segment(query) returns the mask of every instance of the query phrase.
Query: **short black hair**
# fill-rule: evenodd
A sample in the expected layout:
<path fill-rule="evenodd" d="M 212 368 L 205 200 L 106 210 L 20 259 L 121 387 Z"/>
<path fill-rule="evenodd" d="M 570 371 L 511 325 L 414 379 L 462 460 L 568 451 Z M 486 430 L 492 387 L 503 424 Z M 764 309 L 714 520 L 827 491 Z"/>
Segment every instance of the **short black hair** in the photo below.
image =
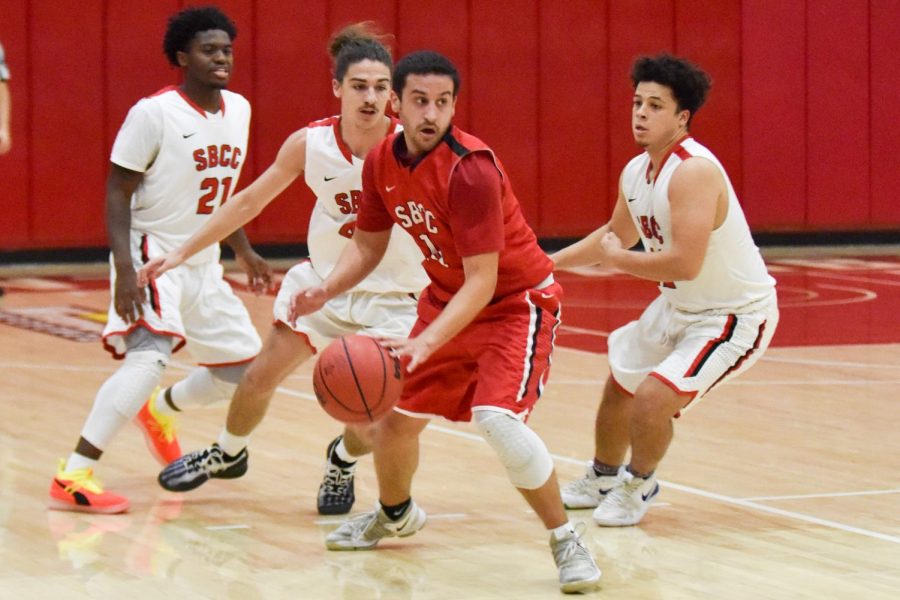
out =
<path fill-rule="evenodd" d="M 408 54 L 399 60 L 395 67 L 392 80 L 392 88 L 399 98 L 405 85 L 408 75 L 412 74 L 421 75 L 427 75 L 432 74 L 449 76 L 453 82 L 453 96 L 457 97 L 460 87 L 460 79 L 458 71 L 453 63 L 445 56 L 434 51 L 424 50 Z"/>
<path fill-rule="evenodd" d="M 216 7 L 211 6 L 193 7 L 186 8 L 170 17 L 163 42 L 163 50 L 169 62 L 174 66 L 178 66 L 177 52 L 187 52 L 191 42 L 198 33 L 213 30 L 221 30 L 227 33 L 233 41 L 237 36 L 237 29 L 229 17 Z"/>
<path fill-rule="evenodd" d="M 711 80 L 708 74 L 694 64 L 682 58 L 665 53 L 655 56 L 643 56 L 637 59 L 632 67 L 631 78 L 635 89 L 640 82 L 654 82 L 669 87 L 678 104 L 678 110 L 688 110 L 690 114 L 688 123 L 703 104 L 711 87 Z"/>

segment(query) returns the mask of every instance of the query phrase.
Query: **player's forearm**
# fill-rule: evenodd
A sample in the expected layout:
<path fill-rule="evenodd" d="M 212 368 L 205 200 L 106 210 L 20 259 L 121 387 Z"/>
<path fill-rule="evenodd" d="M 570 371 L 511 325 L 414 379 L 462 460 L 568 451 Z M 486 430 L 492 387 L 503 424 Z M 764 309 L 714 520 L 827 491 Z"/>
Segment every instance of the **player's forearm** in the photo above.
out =
<path fill-rule="evenodd" d="M 130 227 L 131 221 L 130 198 L 126 198 L 120 190 L 108 190 L 106 205 L 106 219 L 108 240 L 116 269 L 127 268 L 133 268 L 130 246 Z"/>
<path fill-rule="evenodd" d="M 254 253 L 255 253 L 243 228 L 238 228 L 222 240 L 226 244 L 234 251 L 235 255 L 246 257 Z M 206 246 L 201 246 L 193 253 L 195 253 Z"/>
<path fill-rule="evenodd" d="M 693 279 L 698 275 L 702 263 L 698 264 L 672 250 L 665 250 L 661 252 L 641 252 L 622 249 L 610 254 L 610 265 L 633 276 L 654 281 L 685 281 Z"/>
<path fill-rule="evenodd" d="M 347 291 L 357 285 L 376 268 L 385 254 L 390 236 L 390 231 L 373 233 L 357 230 L 352 240 L 346 246 L 342 252 L 335 266 L 323 282 L 322 286 L 330 298 Z"/>
<path fill-rule="evenodd" d="M 609 228 L 607 223 L 579 241 L 549 256 L 554 263 L 556 269 L 563 269 L 595 265 L 603 262 L 603 254 L 600 241 Z"/>
<path fill-rule="evenodd" d="M 11 97 L 9 91 L 8 84 L 5 82 L 0 82 L 0 131 L 8 135 L 10 131 L 11 123 Z"/>
<path fill-rule="evenodd" d="M 478 283 L 468 279 L 437 317 L 418 337 L 424 341 L 433 349 L 437 349 L 445 344 L 471 323 L 488 304 L 493 296 L 495 289 L 496 279 L 493 286 L 488 283 Z"/>

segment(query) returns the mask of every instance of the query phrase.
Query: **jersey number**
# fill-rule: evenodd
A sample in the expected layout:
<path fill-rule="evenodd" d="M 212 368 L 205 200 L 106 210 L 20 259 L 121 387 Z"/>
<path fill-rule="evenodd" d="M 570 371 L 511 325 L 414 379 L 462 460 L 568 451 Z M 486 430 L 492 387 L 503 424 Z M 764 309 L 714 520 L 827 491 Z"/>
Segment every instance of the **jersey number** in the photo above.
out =
<path fill-rule="evenodd" d="M 198 200 L 197 214 L 211 214 L 216 207 L 214 203 L 217 197 L 219 197 L 220 180 L 213 177 L 208 177 L 201 182 L 200 191 L 204 192 Z M 221 187 L 222 189 L 220 205 L 224 204 L 227 199 L 228 199 L 232 182 L 232 177 L 226 177 L 221 180 Z"/>
<path fill-rule="evenodd" d="M 355 229 L 356 221 L 354 220 L 346 223 L 341 226 L 338 232 L 341 236 L 348 238 L 352 238 Z"/>

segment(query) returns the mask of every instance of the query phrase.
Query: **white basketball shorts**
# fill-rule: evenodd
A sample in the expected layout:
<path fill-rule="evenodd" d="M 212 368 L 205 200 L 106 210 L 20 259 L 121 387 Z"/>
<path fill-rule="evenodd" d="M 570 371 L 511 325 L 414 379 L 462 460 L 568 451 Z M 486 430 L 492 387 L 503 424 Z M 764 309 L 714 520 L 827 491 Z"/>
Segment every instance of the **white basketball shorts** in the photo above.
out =
<path fill-rule="evenodd" d="M 298 333 L 306 336 L 315 351 L 322 350 L 333 340 L 344 335 L 362 334 L 374 337 L 407 338 L 417 318 L 417 297 L 405 292 L 379 293 L 362 291 L 351 291 L 337 296 L 326 303 L 320 311 L 298 318 L 296 326 L 291 326 L 288 319 L 288 312 L 291 296 L 299 290 L 320 285 L 323 279 L 315 272 L 310 262 L 303 262 L 290 269 L 283 280 L 273 308 L 274 319 L 286 325 Z"/>
<path fill-rule="evenodd" d="M 755 304 L 749 312 L 731 313 L 720 311 L 696 314 L 677 310 L 661 295 L 649 305 L 638 319 L 612 332 L 608 341 L 611 375 L 620 388 L 633 395 L 642 381 L 649 376 L 655 377 L 680 394 L 685 396 L 685 405 L 681 412 L 694 405 L 714 386 L 743 372 L 755 363 L 768 347 L 777 326 L 779 315 L 775 294 L 771 298 Z"/>
<path fill-rule="evenodd" d="M 143 307 L 144 313 L 139 323 L 127 324 L 115 311 L 113 302 L 110 303 L 107 324 L 103 334 L 103 346 L 117 358 L 122 358 L 126 350 L 124 336 L 140 325 L 153 332 L 173 338 L 173 352 L 186 344 L 195 361 L 203 366 L 225 366 L 247 362 L 255 357 L 261 349 L 261 340 L 244 305 L 223 278 L 223 267 L 218 261 L 196 265 L 182 265 L 163 274 L 146 289 L 147 299 Z M 115 269 L 111 268 L 111 294 L 115 293 Z M 141 263 L 139 256 L 135 263 L 138 267 Z"/>

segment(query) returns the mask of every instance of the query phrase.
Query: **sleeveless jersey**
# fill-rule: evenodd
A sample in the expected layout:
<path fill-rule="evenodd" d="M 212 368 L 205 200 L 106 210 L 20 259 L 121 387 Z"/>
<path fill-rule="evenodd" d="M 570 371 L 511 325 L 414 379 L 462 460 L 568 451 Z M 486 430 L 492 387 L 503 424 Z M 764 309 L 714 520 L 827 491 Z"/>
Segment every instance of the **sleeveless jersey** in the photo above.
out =
<path fill-rule="evenodd" d="M 193 102 L 176 87 L 170 86 L 140 101 L 132 107 L 116 138 L 110 161 L 129 170 L 145 173 L 131 200 L 132 235 L 147 235 L 161 252 L 167 252 L 180 246 L 204 224 L 215 209 L 227 200 L 235 188 L 245 160 L 251 111 L 248 101 L 236 93 L 222 90 L 222 108 L 215 114 L 208 113 Z M 186 261 L 190 265 L 219 260 L 219 243 L 202 250 Z"/>
<path fill-rule="evenodd" d="M 553 272 L 552 262 L 538 245 L 535 235 L 523 216 L 520 205 L 512 190 L 507 174 L 491 149 L 479 139 L 452 126 L 437 146 L 410 166 L 404 166 L 397 158 L 395 143 L 400 146 L 402 133 L 389 136 L 374 148 L 368 159 L 372 164 L 372 188 L 366 187 L 363 208 L 368 214 L 360 214 L 360 228 L 366 230 L 383 229 L 393 220 L 411 234 L 425 256 L 423 264 L 431 280 L 430 290 L 439 301 L 446 302 L 459 290 L 465 280 L 461 257 L 457 251 L 449 217 L 449 189 L 454 170 L 462 158 L 472 152 L 488 152 L 502 177 L 501 200 L 504 246 L 499 253 L 498 279 L 494 299 L 533 288 L 545 280 Z"/>
<path fill-rule="evenodd" d="M 648 181 L 650 158 L 646 152 L 632 159 L 623 171 L 622 186 L 627 206 L 646 250 L 651 252 L 664 251 L 672 238 L 668 188 L 673 174 L 682 162 L 693 156 L 703 157 L 711 161 L 719 170 L 726 183 L 728 195 L 727 215 L 723 223 L 711 233 L 703 264 L 698 276 L 691 281 L 660 282 L 660 291 L 672 305 L 681 310 L 694 313 L 712 310 L 737 310 L 771 296 L 774 290 L 775 281 L 769 274 L 755 243 L 731 183 L 722 165 L 709 150 L 688 136 L 677 144 L 664 159 L 654 181 Z"/>
<path fill-rule="evenodd" d="M 311 123 L 307 130 L 306 146 L 305 181 L 317 198 L 311 215 L 307 242 L 313 268 L 323 279 L 330 273 L 351 237 L 355 227 L 362 186 L 362 171 L 364 160 L 353 155 L 340 136 L 340 117 L 332 117 Z M 395 225 L 383 261 L 353 290 L 379 293 L 394 292 L 419 293 L 429 281 L 419 263 L 423 257 L 410 235 Z M 392 119 L 391 132 L 399 128 L 399 122 Z"/>

